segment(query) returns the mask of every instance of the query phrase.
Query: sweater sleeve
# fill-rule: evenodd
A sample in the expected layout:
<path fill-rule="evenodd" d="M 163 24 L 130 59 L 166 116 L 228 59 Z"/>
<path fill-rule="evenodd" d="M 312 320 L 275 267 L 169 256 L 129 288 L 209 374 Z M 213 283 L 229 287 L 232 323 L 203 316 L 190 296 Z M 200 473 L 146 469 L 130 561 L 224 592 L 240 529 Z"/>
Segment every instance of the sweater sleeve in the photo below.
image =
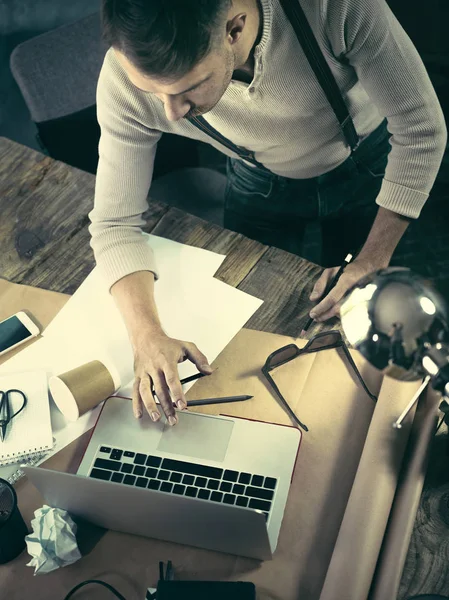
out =
<path fill-rule="evenodd" d="M 384 179 L 377 201 L 380 206 L 408 217 L 417 218 L 433 186 L 440 166 L 447 141 L 447 132 L 442 111 L 437 97 L 418 52 L 384 0 L 323 0 L 323 24 L 334 54 L 339 59 L 352 65 L 362 85 L 382 116 L 386 117 L 392 146 Z"/>
<path fill-rule="evenodd" d="M 97 88 L 97 115 L 101 130 L 99 149 L 99 160 L 96 179 L 94 207 L 89 216 L 91 223 L 89 229 L 92 237 L 91 242 L 97 264 L 109 289 L 118 280 L 131 273 L 144 270 L 152 271 L 157 276 L 153 253 L 142 230 L 144 223 L 143 214 L 148 208 L 147 196 L 151 182 L 157 142 L 161 136 L 160 132 L 148 128 L 140 122 L 138 116 L 142 109 L 141 101 L 133 91 L 123 72 L 119 71 L 112 58 L 111 50 L 107 53 L 100 75 Z"/>

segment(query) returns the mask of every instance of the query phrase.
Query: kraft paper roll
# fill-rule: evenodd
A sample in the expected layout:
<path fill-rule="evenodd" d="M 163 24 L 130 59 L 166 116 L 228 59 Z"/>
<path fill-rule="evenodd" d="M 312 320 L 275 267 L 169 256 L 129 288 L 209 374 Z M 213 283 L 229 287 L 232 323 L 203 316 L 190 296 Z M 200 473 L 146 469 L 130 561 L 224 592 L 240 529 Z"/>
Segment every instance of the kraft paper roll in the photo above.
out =
<path fill-rule="evenodd" d="M 370 596 L 370 600 L 383 600 L 387 598 L 397 598 L 401 579 L 423 487 L 431 448 L 431 444 L 437 424 L 437 412 L 441 398 L 439 393 L 429 387 L 421 395 L 416 412 L 404 461 L 404 465 L 391 513 Z"/>
<path fill-rule="evenodd" d="M 406 448 L 414 415 L 414 408 L 407 416 L 401 429 L 394 429 L 392 425 L 419 387 L 421 382 L 399 382 L 385 376 L 382 385 L 352 488 L 319 600 L 366 600 L 371 586 L 389 517 Z"/>
<path fill-rule="evenodd" d="M 69 371 L 50 378 L 49 383 L 50 391 L 55 402 L 59 409 L 69 421 L 75 421 L 81 416 L 95 407 L 115 392 L 120 386 L 120 380 L 118 375 L 111 367 L 107 368 L 102 362 L 94 360 Z"/>

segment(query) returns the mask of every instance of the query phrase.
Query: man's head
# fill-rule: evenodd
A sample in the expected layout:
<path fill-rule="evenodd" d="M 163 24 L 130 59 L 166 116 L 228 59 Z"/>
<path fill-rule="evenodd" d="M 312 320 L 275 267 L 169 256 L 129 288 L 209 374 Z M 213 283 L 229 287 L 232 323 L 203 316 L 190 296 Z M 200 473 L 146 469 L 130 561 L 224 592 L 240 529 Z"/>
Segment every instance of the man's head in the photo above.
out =
<path fill-rule="evenodd" d="M 164 104 L 167 118 L 173 120 L 205 113 L 212 109 L 224 93 L 232 77 L 233 70 L 245 63 L 257 35 L 258 21 L 255 17 L 256 0 L 103 0 L 102 14 L 104 37 L 113 48 L 119 61 L 125 69 L 132 84 L 146 92 L 155 94 Z"/>

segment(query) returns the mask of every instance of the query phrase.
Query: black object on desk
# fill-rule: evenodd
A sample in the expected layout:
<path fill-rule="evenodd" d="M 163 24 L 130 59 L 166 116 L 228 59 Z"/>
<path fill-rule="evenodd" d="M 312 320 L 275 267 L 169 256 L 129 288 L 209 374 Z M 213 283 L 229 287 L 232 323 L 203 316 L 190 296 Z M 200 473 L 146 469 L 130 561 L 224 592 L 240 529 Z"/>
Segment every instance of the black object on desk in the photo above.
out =
<path fill-rule="evenodd" d="M 210 398 L 195 400 L 187 400 L 187 406 L 189 407 L 206 405 L 237 402 L 244 401 L 254 398 L 250 395 L 241 395 L 239 396 L 222 397 L 214 398 Z"/>
<path fill-rule="evenodd" d="M 247 582 L 190 581 L 178 581 L 174 579 L 175 574 L 171 561 L 168 561 L 166 569 L 164 574 L 164 563 L 160 562 L 159 565 L 160 578 L 158 583 L 156 595 L 151 596 L 147 594 L 147 598 L 155 598 L 158 600 L 212 600 L 256 600 L 256 589 L 253 583 Z"/>
<path fill-rule="evenodd" d="M 17 557 L 24 549 L 26 545 L 25 537 L 28 533 L 26 525 L 19 510 L 17 503 L 17 497 L 14 489 L 5 479 L 0 479 L 0 564 L 6 563 Z"/>
<path fill-rule="evenodd" d="M 157 600 L 250 600 L 256 600 L 255 587 L 253 583 L 245 582 L 184 581 L 160 581 L 157 588 L 157 592 L 156 596 Z"/>
<path fill-rule="evenodd" d="M 322 298 L 325 298 L 330 291 L 335 287 L 344 271 L 345 267 L 350 263 L 353 257 L 351 254 L 348 254 L 336 274 L 328 283 L 323 293 Z M 301 332 L 301 336 L 308 330 L 314 321 L 314 319 L 310 317 L 307 321 L 304 327 Z"/>
<path fill-rule="evenodd" d="M 10 389 L 6 391 L 0 391 L 0 437 L 1 441 L 5 440 L 7 429 L 13 418 L 17 416 L 25 407 L 27 403 L 27 397 L 21 390 L 15 389 Z M 14 414 L 12 411 L 11 401 L 13 394 L 18 394 L 22 399 L 22 406 Z"/>
<path fill-rule="evenodd" d="M 238 402 L 244 401 L 254 398 L 250 395 L 238 395 L 236 396 L 221 397 L 215 398 L 210 398 L 195 400 L 187 400 L 187 407 L 201 406 L 215 404 Z M 205 376 L 203 373 L 198 373 L 193 375 L 186 378 L 180 380 L 180 383 L 183 385 L 201 378 Z M 154 385 L 153 384 L 152 389 L 153 397 L 155 394 Z M 159 400 L 157 400 L 156 404 L 160 404 Z M 175 403 L 172 405 L 176 407 Z"/>

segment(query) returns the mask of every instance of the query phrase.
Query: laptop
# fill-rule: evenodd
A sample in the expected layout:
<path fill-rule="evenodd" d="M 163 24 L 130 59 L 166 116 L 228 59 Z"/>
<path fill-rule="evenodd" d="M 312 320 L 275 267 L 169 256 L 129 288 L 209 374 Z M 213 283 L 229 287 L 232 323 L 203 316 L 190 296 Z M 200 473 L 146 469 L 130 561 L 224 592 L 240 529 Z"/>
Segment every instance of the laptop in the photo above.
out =
<path fill-rule="evenodd" d="M 171 428 L 164 419 L 154 424 L 149 418 L 135 419 L 128 399 L 112 397 L 105 402 L 76 475 L 32 467 L 23 467 L 24 472 L 40 491 L 49 505 L 65 509 L 71 514 L 88 520 L 105 528 L 263 560 L 270 559 L 276 547 L 295 463 L 301 440 L 301 432 L 296 428 L 233 417 L 215 416 L 178 410 L 178 424 Z"/>

